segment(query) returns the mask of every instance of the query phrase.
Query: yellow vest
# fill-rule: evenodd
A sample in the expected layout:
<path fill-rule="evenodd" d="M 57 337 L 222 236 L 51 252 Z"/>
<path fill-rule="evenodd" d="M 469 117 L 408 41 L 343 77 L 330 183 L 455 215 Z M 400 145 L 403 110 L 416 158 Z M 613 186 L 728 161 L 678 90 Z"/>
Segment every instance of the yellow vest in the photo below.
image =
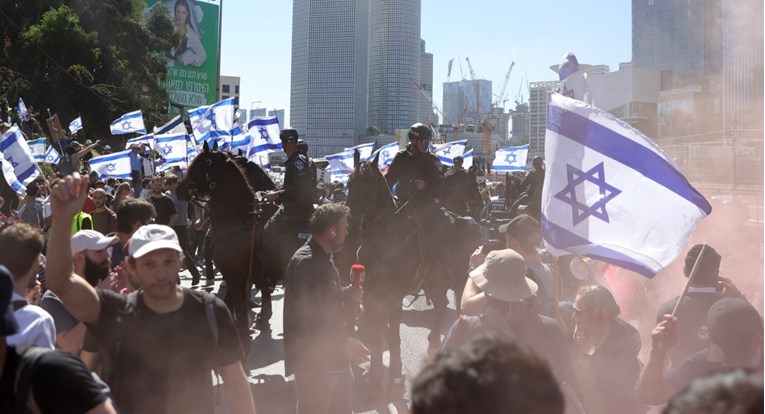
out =
<path fill-rule="evenodd" d="M 93 220 L 91 215 L 83 212 L 79 212 L 74 216 L 72 226 L 72 236 L 78 231 L 83 229 L 83 223 L 86 222 L 84 229 L 93 229 Z"/>

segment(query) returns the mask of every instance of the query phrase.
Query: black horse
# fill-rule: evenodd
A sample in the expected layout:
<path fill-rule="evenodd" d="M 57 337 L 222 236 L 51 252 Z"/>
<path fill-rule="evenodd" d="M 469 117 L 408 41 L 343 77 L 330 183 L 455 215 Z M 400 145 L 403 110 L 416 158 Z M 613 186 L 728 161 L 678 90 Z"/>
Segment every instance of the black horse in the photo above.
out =
<path fill-rule="evenodd" d="M 274 184 L 261 168 L 253 163 L 248 163 L 244 158 L 217 151 L 217 142 L 211 150 L 206 142 L 202 152 L 192 161 L 179 186 L 178 195 L 194 197 L 209 195 L 210 199 L 208 203 L 212 230 L 212 257 L 227 286 L 225 299 L 244 344 L 248 345 L 250 321 L 247 306 L 252 279 L 260 267 L 258 260 L 258 226 L 261 221 L 256 194 L 259 191 L 274 188 Z"/>
<path fill-rule="evenodd" d="M 364 310 L 360 323 L 360 335 L 372 353 L 370 372 L 370 386 L 378 387 L 382 378 L 382 354 L 384 347 L 385 325 L 389 323 L 390 329 L 387 335 L 390 353 L 389 384 L 402 377 L 400 341 L 400 327 L 402 312 L 402 301 L 407 294 L 416 293 L 422 288 L 434 307 L 435 319 L 428 338 L 432 350 L 441 344 L 440 330 L 448 305 L 447 290 L 452 287 L 460 292 L 467 277 L 469 255 L 480 242 L 480 234 L 476 224 L 465 226 L 453 226 L 449 229 L 451 234 L 456 234 L 455 240 L 444 240 L 443 246 L 423 246 L 417 234 L 417 223 L 407 214 L 406 207 L 397 205 L 383 176 L 378 167 L 378 157 L 371 161 L 360 162 L 358 151 L 355 155 L 355 170 L 349 178 L 347 204 L 356 225 L 350 231 L 358 233 L 359 246 L 356 250 L 356 259 L 366 267 Z M 425 249 L 437 250 L 438 261 L 427 261 L 423 258 Z M 353 250 L 353 246 L 346 246 L 342 251 Z"/>

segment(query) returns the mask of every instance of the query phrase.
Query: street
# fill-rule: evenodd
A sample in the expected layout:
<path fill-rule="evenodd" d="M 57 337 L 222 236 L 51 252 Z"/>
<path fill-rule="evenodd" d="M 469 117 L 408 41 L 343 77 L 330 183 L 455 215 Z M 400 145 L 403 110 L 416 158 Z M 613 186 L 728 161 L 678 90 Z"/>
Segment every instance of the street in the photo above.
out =
<path fill-rule="evenodd" d="M 294 414 L 296 399 L 294 389 L 293 378 L 284 376 L 284 358 L 282 316 L 284 291 L 280 285 L 273 294 L 273 314 L 270 331 L 253 331 L 251 349 L 245 369 L 252 387 L 253 396 L 259 413 L 274 414 Z M 355 391 L 354 413 L 406 413 L 408 409 L 408 391 L 411 380 L 420 369 L 428 357 L 427 327 L 434 316 L 430 311 L 433 307 L 427 305 L 424 297 L 420 297 L 403 310 L 401 328 L 402 363 L 406 379 L 406 387 L 400 392 L 391 394 L 382 401 L 366 401 L 359 390 Z M 450 292 L 450 306 L 444 323 L 441 328 L 442 338 L 456 317 L 453 297 Z M 225 291 L 225 285 L 221 287 L 222 278 L 218 272 L 212 291 L 221 298 Z M 184 270 L 181 274 L 182 286 L 190 287 L 191 276 Z M 218 410 L 220 414 L 226 413 L 225 403 L 221 403 Z M 356 376 L 369 368 L 367 364 L 361 365 Z M 403 304 L 408 305 L 414 297 L 409 296 L 404 299 Z M 384 355 L 385 364 L 388 365 L 388 351 Z M 255 295 L 255 301 L 260 302 L 260 295 Z"/>

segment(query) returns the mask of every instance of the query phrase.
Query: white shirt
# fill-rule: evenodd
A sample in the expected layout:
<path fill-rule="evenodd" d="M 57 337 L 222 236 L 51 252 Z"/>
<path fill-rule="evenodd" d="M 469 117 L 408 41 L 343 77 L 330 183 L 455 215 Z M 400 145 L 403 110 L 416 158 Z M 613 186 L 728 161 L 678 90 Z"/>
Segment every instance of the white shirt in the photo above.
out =
<path fill-rule="evenodd" d="M 44 348 L 55 349 L 56 335 L 54 322 L 52 316 L 46 311 L 40 307 L 35 305 L 28 304 L 23 307 L 18 309 L 13 313 L 19 326 L 19 333 L 6 337 L 6 345 L 17 347 L 35 346 Z M 13 302 L 21 301 L 27 302 L 22 296 L 14 292 L 12 298 Z"/>

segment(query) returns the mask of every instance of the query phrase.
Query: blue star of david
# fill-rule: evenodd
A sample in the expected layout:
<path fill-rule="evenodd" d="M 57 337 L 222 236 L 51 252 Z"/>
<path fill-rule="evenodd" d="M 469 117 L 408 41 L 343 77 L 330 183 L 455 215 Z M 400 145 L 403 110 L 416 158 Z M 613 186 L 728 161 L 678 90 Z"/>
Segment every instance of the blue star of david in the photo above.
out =
<path fill-rule="evenodd" d="M 108 163 L 110 164 L 106 164 L 104 169 L 108 172 L 112 172 L 116 170 L 116 167 L 114 163 Z"/>
<path fill-rule="evenodd" d="M 442 155 L 450 155 L 451 150 L 451 146 L 447 146 L 442 149 Z"/>
<path fill-rule="evenodd" d="M 50 163 L 52 163 L 55 157 L 51 155 L 52 156 L 49 156 L 45 159 Z"/>
<path fill-rule="evenodd" d="M 559 192 L 554 197 L 572 206 L 572 217 L 573 225 L 576 225 L 590 216 L 593 216 L 609 223 L 609 218 L 606 209 L 606 204 L 612 199 L 622 192 L 622 191 L 605 182 L 604 165 L 602 162 L 585 172 L 567 164 L 567 185 Z M 599 199 L 589 207 L 577 199 L 576 187 L 586 181 L 598 186 L 599 195 Z"/>
<path fill-rule="evenodd" d="M 566 85 L 564 83 L 561 93 L 563 95 L 571 98 L 574 99 L 574 89 L 568 89 Z"/>
<path fill-rule="evenodd" d="M 165 155 L 169 155 L 172 150 L 172 146 L 168 145 L 164 145 L 166 146 L 162 147 L 162 150 Z"/>
<path fill-rule="evenodd" d="M 211 129 L 217 129 L 217 126 L 214 112 L 210 112 L 206 118 L 206 119 L 210 121 L 211 125 Z"/>
<path fill-rule="evenodd" d="M 509 164 L 513 164 L 517 162 L 517 154 L 515 153 L 508 153 L 506 156 L 505 161 Z"/>
<path fill-rule="evenodd" d="M 265 127 L 261 127 L 257 129 L 260 134 L 262 139 L 268 140 L 269 136 L 267 129 Z"/>
<path fill-rule="evenodd" d="M 11 164 L 14 169 L 18 167 L 19 163 L 12 161 L 14 160 L 10 157 L 7 157 L 8 162 Z"/>
<path fill-rule="evenodd" d="M 122 128 L 123 130 L 127 130 L 131 128 L 131 124 L 129 120 L 126 120 L 122 122 Z"/>
<path fill-rule="evenodd" d="M 383 163 L 385 163 L 389 158 L 390 160 L 390 154 L 388 150 L 385 150 L 381 152 L 382 158 Z"/>

